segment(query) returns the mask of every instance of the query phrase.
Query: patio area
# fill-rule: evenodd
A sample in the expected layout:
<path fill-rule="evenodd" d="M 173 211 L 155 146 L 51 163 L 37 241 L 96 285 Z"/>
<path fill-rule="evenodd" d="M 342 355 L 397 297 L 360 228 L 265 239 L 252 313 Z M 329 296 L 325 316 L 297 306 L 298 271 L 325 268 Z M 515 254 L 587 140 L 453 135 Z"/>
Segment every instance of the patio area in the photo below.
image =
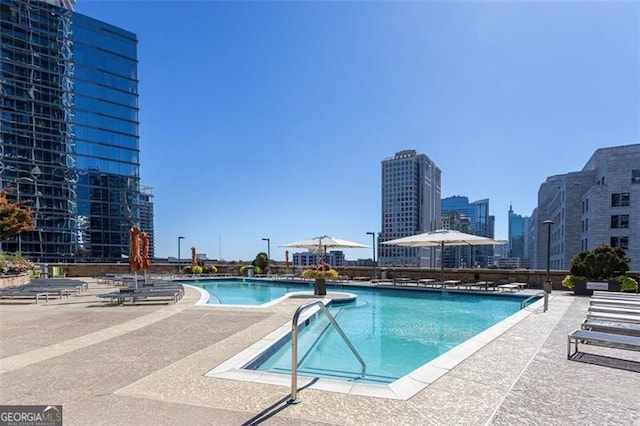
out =
<path fill-rule="evenodd" d="M 536 311 L 407 401 L 401 401 L 305 389 L 300 391 L 301 404 L 286 405 L 290 387 L 204 377 L 208 371 L 289 321 L 300 300 L 289 300 L 266 309 L 255 309 L 193 306 L 200 294 L 189 288 L 177 304 L 110 306 L 95 296 L 112 288 L 89 278 L 89 291 L 39 305 L 21 302 L 0 304 L 0 404 L 62 404 L 64 425 L 157 425 L 161 424 L 222 425 L 264 424 L 281 425 L 381 425 L 511 425 L 519 423 L 535 425 L 640 424 L 640 404 L 635 396 L 640 388 L 640 353 L 586 345 L 582 362 L 566 360 L 567 336 L 585 318 L 589 299 L 558 291 L 552 292 L 548 312 Z"/>

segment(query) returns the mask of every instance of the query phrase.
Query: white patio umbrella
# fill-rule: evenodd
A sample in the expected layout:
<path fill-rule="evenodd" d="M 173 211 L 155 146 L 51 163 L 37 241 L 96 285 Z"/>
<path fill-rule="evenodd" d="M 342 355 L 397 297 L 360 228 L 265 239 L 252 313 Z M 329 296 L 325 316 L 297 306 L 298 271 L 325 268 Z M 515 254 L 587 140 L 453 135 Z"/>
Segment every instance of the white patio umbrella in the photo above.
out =
<path fill-rule="evenodd" d="M 280 247 L 310 248 L 311 249 L 319 247 L 336 248 L 369 248 L 369 246 L 354 242 L 325 235 L 321 236 L 315 237 L 300 241 L 293 242 Z"/>
<path fill-rule="evenodd" d="M 323 236 L 315 237 L 304 240 L 293 242 L 279 247 L 305 248 L 318 250 L 319 253 L 322 253 L 323 249 L 330 248 L 370 248 L 369 246 L 362 244 L 346 240 L 333 237 L 324 234 Z"/>
<path fill-rule="evenodd" d="M 454 230 L 436 230 L 424 233 L 401 238 L 387 241 L 381 244 L 394 245 L 408 247 L 435 247 L 439 246 L 443 251 L 445 246 L 485 245 L 497 245 L 504 244 L 505 242 L 485 237 L 469 234 Z M 444 281 L 444 264 L 441 258 L 441 281 Z"/>

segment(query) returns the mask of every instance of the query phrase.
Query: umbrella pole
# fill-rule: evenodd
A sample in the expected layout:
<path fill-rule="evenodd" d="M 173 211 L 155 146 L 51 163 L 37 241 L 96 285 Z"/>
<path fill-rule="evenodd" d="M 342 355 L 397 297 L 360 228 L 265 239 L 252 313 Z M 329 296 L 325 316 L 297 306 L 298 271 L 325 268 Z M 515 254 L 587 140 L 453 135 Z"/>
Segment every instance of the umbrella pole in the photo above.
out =
<path fill-rule="evenodd" d="M 137 291 L 138 286 L 137 273 L 138 272 L 134 270 L 134 276 L 135 288 Z"/>

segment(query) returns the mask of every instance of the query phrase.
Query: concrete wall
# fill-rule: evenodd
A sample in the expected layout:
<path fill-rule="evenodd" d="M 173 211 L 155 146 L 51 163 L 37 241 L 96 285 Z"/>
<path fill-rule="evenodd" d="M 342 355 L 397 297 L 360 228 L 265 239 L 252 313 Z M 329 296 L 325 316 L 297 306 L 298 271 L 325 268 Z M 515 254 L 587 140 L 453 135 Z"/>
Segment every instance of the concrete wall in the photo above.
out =
<path fill-rule="evenodd" d="M 520 270 L 486 269 L 472 268 L 474 269 L 445 269 L 444 274 L 445 280 L 460 280 L 465 282 L 486 281 L 492 281 L 500 283 L 517 282 L 527 282 L 530 288 L 537 288 L 542 289 L 542 284 L 546 276 L 546 270 Z M 50 277 L 52 266 L 61 266 L 66 273 L 67 277 L 101 277 L 108 273 L 125 274 L 131 273 L 128 264 L 124 263 L 115 264 L 97 263 L 79 263 L 75 264 L 48 264 Z M 384 268 L 388 278 L 408 277 L 413 278 L 429 278 L 440 279 L 440 269 L 414 268 L 399 267 L 397 268 Z M 340 274 L 351 278 L 356 277 L 370 277 L 374 274 L 372 267 L 342 267 L 337 269 Z M 178 269 L 176 264 L 152 264 L 148 272 L 152 274 L 169 273 L 176 274 Z M 562 290 L 561 281 L 567 275 L 569 271 L 550 271 L 550 276 L 555 290 Z M 292 267 L 287 270 L 280 266 L 272 266 L 271 274 L 300 274 L 304 268 L 296 268 Z M 237 276 L 240 265 L 216 265 L 219 273 L 228 273 Z M 376 267 L 376 277 L 380 279 L 382 270 Z M 636 272 L 628 274 L 635 278 L 640 278 L 640 273 Z"/>

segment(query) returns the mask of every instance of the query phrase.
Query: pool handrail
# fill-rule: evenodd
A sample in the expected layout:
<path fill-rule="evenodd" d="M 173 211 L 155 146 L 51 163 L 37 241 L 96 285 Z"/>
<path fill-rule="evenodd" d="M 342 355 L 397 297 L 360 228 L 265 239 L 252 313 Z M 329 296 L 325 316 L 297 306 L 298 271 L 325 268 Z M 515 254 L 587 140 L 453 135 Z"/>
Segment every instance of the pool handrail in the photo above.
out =
<path fill-rule="evenodd" d="M 537 293 L 532 295 L 525 299 L 520 302 L 520 308 L 521 310 L 525 308 L 528 301 L 532 299 L 537 298 L 542 295 L 544 298 L 543 312 L 546 312 L 548 309 L 548 293 L 544 292 L 539 292 Z"/>
<path fill-rule="evenodd" d="M 314 300 L 298 306 L 294 314 L 292 321 L 292 327 L 291 336 L 292 348 L 291 397 L 287 402 L 290 404 L 296 404 L 300 402 L 297 396 L 297 351 L 298 323 L 300 315 L 303 311 L 317 304 L 325 314 L 331 323 L 341 336 L 347 345 L 356 357 L 362 366 L 362 371 L 361 375 L 363 378 L 366 374 L 366 366 L 364 361 L 330 312 L 324 304 L 322 300 Z"/>

